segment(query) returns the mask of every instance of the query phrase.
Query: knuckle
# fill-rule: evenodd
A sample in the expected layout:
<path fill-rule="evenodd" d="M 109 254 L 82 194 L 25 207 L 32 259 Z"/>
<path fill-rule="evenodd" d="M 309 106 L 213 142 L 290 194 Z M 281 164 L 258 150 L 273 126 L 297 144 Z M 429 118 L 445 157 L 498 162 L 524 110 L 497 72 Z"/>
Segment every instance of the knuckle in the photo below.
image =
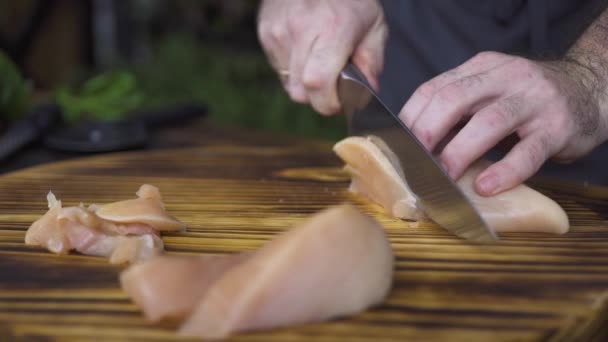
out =
<path fill-rule="evenodd" d="M 412 115 L 407 112 L 403 110 L 401 110 L 398 116 L 399 116 L 399 119 L 409 128 L 411 127 Z"/>
<path fill-rule="evenodd" d="M 474 87 L 482 83 L 483 83 L 483 78 L 484 74 L 476 74 L 464 77 L 463 77 L 457 80 L 456 83 L 459 87 L 463 88 L 467 88 Z"/>
<path fill-rule="evenodd" d="M 315 90 L 323 88 L 328 82 L 329 74 L 323 70 L 317 69 L 318 70 L 303 72 L 301 80 L 302 84 L 306 89 L 311 90 Z"/>
<path fill-rule="evenodd" d="M 299 92 L 300 91 L 295 91 L 291 88 L 286 86 L 286 90 L 291 100 L 297 103 L 305 104 L 308 103 L 308 99 L 305 93 Z"/>
<path fill-rule="evenodd" d="M 291 17 L 287 22 L 287 31 L 293 35 L 296 36 L 298 35 L 305 30 L 308 25 L 307 24 L 301 17 Z"/>
<path fill-rule="evenodd" d="M 497 103 L 491 109 L 486 116 L 485 120 L 488 125 L 492 127 L 511 127 L 514 121 L 516 116 L 519 111 L 517 107 L 518 105 L 508 100 L 504 100 Z"/>
<path fill-rule="evenodd" d="M 571 135 L 574 130 L 573 128 L 575 125 L 570 115 L 557 115 L 548 123 L 550 124 L 547 128 L 547 130 L 554 134 L 556 138 L 564 137 L 565 138 Z M 555 113 L 558 114 L 565 113 L 567 112 L 557 110 Z"/>
<path fill-rule="evenodd" d="M 417 95 L 420 96 L 425 99 L 431 99 L 435 93 L 436 89 L 436 88 L 432 81 L 428 81 L 420 85 L 416 91 Z"/>
<path fill-rule="evenodd" d="M 268 46 L 271 44 L 272 40 L 271 31 L 269 25 L 265 24 L 260 24 L 258 27 L 258 36 L 263 46 Z"/>
<path fill-rule="evenodd" d="M 322 97 L 316 96 L 313 102 L 313 106 L 320 114 L 328 116 L 335 114 L 340 111 L 340 105 L 336 102 L 327 97 L 327 93 Z"/>
<path fill-rule="evenodd" d="M 523 72 L 528 72 L 532 69 L 531 67 L 532 65 L 531 61 L 525 58 L 519 57 L 515 57 L 511 62 L 512 67 L 517 70 L 519 70 Z"/>
<path fill-rule="evenodd" d="M 332 115 L 338 113 L 340 109 L 340 107 L 338 104 L 334 103 L 328 103 L 323 109 L 321 112 L 324 115 Z"/>
<path fill-rule="evenodd" d="M 561 94 L 561 90 L 557 84 L 549 79 L 543 77 L 541 85 L 544 90 L 545 96 L 550 99 L 556 99 L 560 102 L 562 106 L 567 106 L 567 105 L 566 101 L 561 101 L 562 99 Z"/>
<path fill-rule="evenodd" d="M 484 116 L 483 120 L 486 126 L 493 128 L 505 127 L 510 120 L 509 118 L 510 114 L 500 107 L 496 106 L 489 114 Z"/>
<path fill-rule="evenodd" d="M 547 80 L 541 69 L 537 65 L 536 63 L 528 59 L 521 57 L 516 57 L 512 59 L 510 65 L 510 69 L 513 73 L 521 78 L 529 80 L 540 80 L 541 83 L 545 83 Z"/>
<path fill-rule="evenodd" d="M 291 100 L 297 103 L 304 104 L 308 103 L 307 102 L 307 100 L 298 94 L 292 93 L 293 92 L 288 92 L 289 96 Z"/>
<path fill-rule="evenodd" d="M 257 27 L 257 33 L 260 38 L 265 38 L 269 36 L 269 26 L 268 24 L 264 22 L 260 22 Z"/>
<path fill-rule="evenodd" d="M 496 52 L 490 51 L 481 51 L 483 52 L 479 52 L 473 56 L 470 60 L 471 63 L 478 64 L 484 64 L 491 60 L 498 58 L 500 54 Z"/>
<path fill-rule="evenodd" d="M 359 66 L 364 65 L 376 64 L 380 61 L 377 61 L 375 51 L 369 48 L 360 48 L 355 51 L 352 58 L 354 63 Z"/>
<path fill-rule="evenodd" d="M 268 29 L 268 40 L 279 43 L 282 42 L 286 41 L 288 37 L 288 32 L 285 26 L 281 24 L 272 24 Z"/>
<path fill-rule="evenodd" d="M 463 97 L 464 93 L 461 81 L 457 81 L 447 85 L 439 90 L 439 91 L 435 93 L 433 99 L 442 103 L 452 103 L 457 101 Z"/>

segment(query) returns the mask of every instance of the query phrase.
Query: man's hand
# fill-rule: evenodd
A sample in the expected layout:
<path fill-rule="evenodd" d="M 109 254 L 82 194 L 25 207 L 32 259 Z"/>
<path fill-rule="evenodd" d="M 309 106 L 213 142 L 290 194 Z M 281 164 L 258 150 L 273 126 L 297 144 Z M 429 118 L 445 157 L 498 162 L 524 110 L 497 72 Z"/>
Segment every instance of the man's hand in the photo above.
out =
<path fill-rule="evenodd" d="M 584 155 L 608 137 L 608 120 L 599 99 L 606 96 L 606 79 L 594 71 L 590 66 L 578 61 L 566 59 L 552 62 L 541 62 L 499 53 L 483 52 L 457 68 L 440 75 L 420 86 L 400 112 L 400 117 L 426 147 L 433 151 L 458 123 L 470 118 L 464 126 L 445 146 L 439 155 L 439 159 L 453 179 L 459 178 L 467 167 L 503 139 L 513 133 L 517 134 L 520 140 L 503 159 L 490 166 L 477 177 L 475 186 L 478 193 L 489 196 L 514 187 L 533 175 L 547 159 L 553 157 L 557 160 L 567 162 Z"/>
<path fill-rule="evenodd" d="M 382 69 L 384 46 L 387 34 L 387 30 L 382 8 L 377 0 L 264 0 L 259 13 L 258 34 L 262 45 L 274 68 L 281 74 L 287 75 L 283 80 L 284 87 L 295 102 L 309 103 L 321 114 L 332 114 L 341 110 L 336 89 L 336 82 L 340 72 L 350 58 L 361 70 L 373 85 L 377 85 L 377 78 Z"/>

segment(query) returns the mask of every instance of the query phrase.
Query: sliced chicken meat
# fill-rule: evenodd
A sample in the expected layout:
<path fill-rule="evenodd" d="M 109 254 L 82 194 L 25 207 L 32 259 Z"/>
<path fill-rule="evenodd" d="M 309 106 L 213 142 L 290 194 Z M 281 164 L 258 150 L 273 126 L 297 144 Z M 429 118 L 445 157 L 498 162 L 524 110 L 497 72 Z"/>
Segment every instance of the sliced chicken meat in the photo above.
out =
<path fill-rule="evenodd" d="M 211 255 L 189 256 L 157 256 L 146 262 L 133 265 L 121 274 L 120 279 L 122 287 L 142 311 L 148 320 L 154 322 L 169 318 L 176 319 L 185 319 L 192 311 L 200 299 L 214 282 L 229 269 L 245 260 L 249 253 L 245 252 L 227 256 Z"/>
<path fill-rule="evenodd" d="M 383 301 L 391 286 L 394 259 L 390 245 L 382 228 L 377 222 L 348 205 L 343 205 L 322 212 L 274 239 L 256 251 L 235 256 L 213 257 L 159 257 L 140 265 L 133 266 L 124 272 L 121 281 L 123 287 L 152 321 L 169 314 L 192 312 L 180 328 L 180 334 L 208 338 L 222 338 L 238 332 L 273 328 L 304 323 L 317 322 L 360 312 Z M 165 274 L 174 281 L 162 280 L 160 274 Z"/>
<path fill-rule="evenodd" d="M 265 245 L 248 260 L 230 270 L 214 284 L 209 289 L 191 316 L 179 331 L 185 335 L 212 338 L 224 337 L 234 332 L 272 328 L 294 324 L 322 321 L 362 311 L 384 299 L 391 287 L 393 266 L 393 254 L 382 227 L 369 217 L 362 214 L 351 206 L 345 205 L 322 212 Z"/>
<path fill-rule="evenodd" d="M 88 208 L 82 204 L 76 207 L 63 207 L 61 201 L 57 200 L 53 193 L 49 192 L 47 198 L 49 209 L 43 216 L 32 224 L 26 233 L 25 240 L 26 245 L 44 246 L 53 253 L 65 254 L 74 249 L 82 254 L 108 257 L 111 263 L 135 262 L 147 259 L 160 253 L 164 247 L 159 235 L 160 230 L 167 227 L 167 222 L 171 222 L 172 227 L 183 225 L 163 211 L 159 212 L 158 207 L 164 208 L 159 195 L 155 199 L 143 197 L 147 202 L 139 201 L 137 214 L 146 218 L 139 221 L 129 219 L 121 220 L 122 207 L 110 205 L 110 209 L 115 208 L 117 210 L 106 210 L 106 215 L 113 215 L 114 220 L 105 219 L 97 214 L 100 209 L 109 207 L 92 204 Z M 149 191 L 158 193 L 158 189 L 149 185 L 143 185 L 140 190 Z M 149 204 L 147 212 L 145 205 Z"/>
<path fill-rule="evenodd" d="M 352 176 L 350 188 L 352 192 L 364 195 L 385 208 L 390 215 L 403 219 L 416 220 L 423 217 L 423 213 L 419 208 L 416 197 L 403 180 L 403 172 L 397 164 L 391 161 L 389 154 L 382 151 L 389 148 L 372 141 L 372 138 L 356 137 L 350 137 L 339 142 L 334 146 L 334 150 L 338 156 L 346 162 L 345 170 Z"/>
<path fill-rule="evenodd" d="M 472 203 L 479 211 L 481 215 L 491 228 L 498 232 L 537 232 L 563 234 L 569 231 L 569 220 L 567 214 L 560 205 L 553 200 L 537 191 L 523 184 L 509 190 L 490 197 L 480 196 L 474 189 L 474 179 L 491 163 L 487 161 L 479 161 L 469 168 L 457 182 L 459 186 Z"/>
<path fill-rule="evenodd" d="M 111 203 L 98 207 L 95 212 L 97 216 L 105 220 L 118 223 L 135 223 L 146 224 L 158 231 L 177 231 L 185 229 L 184 225 L 166 212 L 159 189 L 151 185 L 145 184 L 140 187 L 136 194 L 138 198 Z"/>
<path fill-rule="evenodd" d="M 418 205 L 415 194 L 409 188 L 400 166 L 384 145 L 374 137 L 349 137 L 337 143 L 333 148 L 336 153 L 346 164 L 345 168 L 352 176 L 350 191 L 361 194 L 384 207 L 387 212 L 395 217 L 406 219 L 419 219 L 424 214 Z M 478 195 L 474 189 L 473 183 L 476 176 L 488 165 L 488 161 L 480 161 L 470 167 L 456 183 L 468 197 L 490 227 L 497 232 L 542 232 L 563 234 L 569 230 L 569 222 L 566 213 L 555 201 L 523 184 L 512 189 L 491 197 L 485 197 Z"/>

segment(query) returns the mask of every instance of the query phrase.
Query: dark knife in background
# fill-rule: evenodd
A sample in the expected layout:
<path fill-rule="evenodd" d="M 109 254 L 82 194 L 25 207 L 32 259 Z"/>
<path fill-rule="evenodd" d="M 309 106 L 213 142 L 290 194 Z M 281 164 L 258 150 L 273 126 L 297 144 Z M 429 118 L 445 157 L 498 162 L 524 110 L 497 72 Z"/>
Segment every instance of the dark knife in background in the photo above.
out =
<path fill-rule="evenodd" d="M 149 138 L 149 130 L 156 129 L 172 125 L 185 123 L 188 121 L 207 114 L 207 107 L 199 104 L 185 104 L 167 107 L 155 110 L 141 111 L 129 114 L 126 119 L 114 121 L 85 122 L 70 126 L 63 124 L 61 117 L 61 109 L 55 104 L 45 104 L 33 108 L 26 117 L 11 124 L 0 137 L 0 163 L 30 144 L 41 141 L 48 147 L 57 150 L 69 152 L 80 152 L 87 153 L 116 151 L 144 146 Z"/>
<path fill-rule="evenodd" d="M 82 152 L 87 153 L 116 151 L 140 147 L 145 145 L 149 139 L 149 131 L 178 124 L 184 124 L 191 120 L 208 114 L 206 106 L 195 104 L 183 104 L 154 110 L 140 111 L 129 114 L 124 120 L 97 122 L 84 122 L 74 126 L 60 127 L 50 133 L 44 140 L 46 146 L 53 149 L 71 152 Z"/>

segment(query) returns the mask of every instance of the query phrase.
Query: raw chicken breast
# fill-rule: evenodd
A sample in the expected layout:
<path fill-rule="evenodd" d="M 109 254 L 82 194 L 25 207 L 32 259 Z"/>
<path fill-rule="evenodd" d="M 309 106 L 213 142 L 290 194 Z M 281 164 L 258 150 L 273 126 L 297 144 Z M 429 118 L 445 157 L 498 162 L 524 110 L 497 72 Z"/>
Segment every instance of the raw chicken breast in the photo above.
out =
<path fill-rule="evenodd" d="M 210 255 L 190 256 L 158 256 L 144 263 L 135 264 L 122 273 L 120 277 L 121 286 L 133 300 L 137 306 L 141 308 L 146 318 L 150 321 L 155 322 L 167 318 L 185 319 L 189 315 L 211 284 L 232 267 L 240 263 L 249 255 L 248 251 L 239 254 L 227 256 Z"/>
<path fill-rule="evenodd" d="M 355 193 L 359 193 L 369 198 L 384 207 L 386 211 L 395 217 L 415 220 L 423 217 L 423 212 L 418 209 L 416 197 L 403 180 L 403 172 L 397 162 L 391 161 L 391 153 L 386 146 L 376 141 L 372 141 L 373 137 L 350 137 L 335 144 L 334 150 L 338 156 L 346 162 L 345 170 L 352 175 L 350 190 Z"/>
<path fill-rule="evenodd" d="M 347 204 L 321 212 L 265 245 L 247 260 L 229 270 L 208 289 L 191 316 L 180 329 L 180 334 L 208 338 L 222 338 L 239 331 L 259 330 L 297 324 L 322 321 L 341 316 L 357 313 L 383 301 L 392 284 L 393 254 L 382 227 L 375 221 Z"/>
<path fill-rule="evenodd" d="M 46 214 L 32 224 L 26 233 L 25 240 L 26 245 L 33 245 L 44 246 L 53 253 L 65 254 L 74 249 L 82 254 L 109 257 L 110 263 L 121 263 L 145 260 L 160 253 L 163 249 L 163 243 L 158 235 L 160 230 L 169 226 L 174 227 L 178 225 L 183 228 L 183 224 L 171 217 L 162 208 L 162 213 L 158 211 L 159 206 L 163 208 L 158 189 L 149 185 L 143 185 L 138 193 L 148 191 L 158 194 L 154 198 L 140 196 L 138 207 L 138 215 L 145 218 L 139 221 L 130 219 L 121 221 L 121 216 L 117 214 L 121 209 L 112 204 L 104 206 L 92 204 L 87 208 L 82 204 L 77 207 L 62 207 L 61 201 L 57 200 L 51 191 L 47 196 L 49 209 Z M 115 220 L 107 220 L 96 214 L 99 210 L 107 207 L 119 209 L 110 210 Z M 147 211 L 145 204 L 150 204 Z"/>
<path fill-rule="evenodd" d="M 166 213 L 159 190 L 151 185 L 145 184 L 140 187 L 136 194 L 139 198 L 111 203 L 98 207 L 95 212 L 97 216 L 108 221 L 123 223 L 141 223 L 146 224 L 159 231 L 172 231 L 185 229 L 184 225 L 173 217 Z"/>
<path fill-rule="evenodd" d="M 566 213 L 556 202 L 537 191 L 525 185 L 520 185 L 512 189 L 490 197 L 480 196 L 474 189 L 474 179 L 491 163 L 487 161 L 479 161 L 469 168 L 457 183 L 464 193 L 478 210 L 489 226 L 497 232 L 539 232 L 563 234 L 569 230 L 569 221 Z"/>
<path fill-rule="evenodd" d="M 346 169 L 352 176 L 351 191 L 363 194 L 375 202 L 383 206 L 388 213 L 395 217 L 406 219 L 419 219 L 422 215 L 422 211 L 417 205 L 416 198 L 407 185 L 400 166 L 394 160 L 388 149 L 377 137 L 349 137 L 335 144 L 334 151 L 346 164 Z M 474 179 L 484 168 L 488 162 L 480 161 L 469 168 L 457 183 L 478 210 L 491 229 L 497 232 L 543 232 L 563 234 L 569 230 L 569 222 L 565 211 L 554 201 L 542 194 L 522 184 L 512 189 L 491 197 L 484 197 L 477 194 L 473 186 Z"/>

